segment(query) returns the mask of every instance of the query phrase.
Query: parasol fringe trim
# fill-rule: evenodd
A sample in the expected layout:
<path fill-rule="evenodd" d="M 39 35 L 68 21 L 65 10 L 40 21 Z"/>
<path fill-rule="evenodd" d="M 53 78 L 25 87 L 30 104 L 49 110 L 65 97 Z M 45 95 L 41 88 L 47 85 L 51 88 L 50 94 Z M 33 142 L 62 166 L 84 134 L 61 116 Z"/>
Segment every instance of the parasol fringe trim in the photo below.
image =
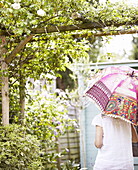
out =
<path fill-rule="evenodd" d="M 134 123 L 129 120 L 126 119 L 117 115 L 106 114 L 102 114 L 104 115 L 115 118 L 119 118 L 127 122 L 128 123 L 134 124 Z M 137 124 L 135 124 L 135 125 L 136 125 Z"/>

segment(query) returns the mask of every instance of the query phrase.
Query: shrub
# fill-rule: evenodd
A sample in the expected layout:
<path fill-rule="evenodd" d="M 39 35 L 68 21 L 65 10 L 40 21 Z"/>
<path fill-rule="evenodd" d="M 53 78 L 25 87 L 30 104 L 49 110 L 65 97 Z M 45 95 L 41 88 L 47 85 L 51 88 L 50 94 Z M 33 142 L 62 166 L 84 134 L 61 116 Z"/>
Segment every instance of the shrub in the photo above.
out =
<path fill-rule="evenodd" d="M 41 169 L 41 161 L 39 153 L 40 153 L 39 146 L 40 144 L 38 140 L 33 135 L 27 134 L 25 128 L 18 125 L 12 124 L 13 125 L 5 126 L 6 127 L 0 126 L 0 169 L 7 170 L 17 170 L 21 169 L 28 170 L 37 170 Z"/>

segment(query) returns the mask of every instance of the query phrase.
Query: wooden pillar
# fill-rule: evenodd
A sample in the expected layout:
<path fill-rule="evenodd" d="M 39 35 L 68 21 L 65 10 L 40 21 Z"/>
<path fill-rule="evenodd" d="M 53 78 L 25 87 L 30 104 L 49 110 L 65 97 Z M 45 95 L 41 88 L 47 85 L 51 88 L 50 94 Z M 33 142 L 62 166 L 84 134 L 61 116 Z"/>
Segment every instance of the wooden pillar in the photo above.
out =
<path fill-rule="evenodd" d="M 20 109 L 19 122 L 20 123 L 23 125 L 24 124 L 24 120 L 25 106 L 25 82 L 26 80 L 21 70 L 22 70 L 22 65 L 20 62 L 20 69 L 19 73 L 20 77 L 19 81 L 20 83 L 19 89 L 20 101 L 19 100 L 20 105 Z"/>
<path fill-rule="evenodd" d="M 4 36 L 0 36 L 0 51 L 1 67 L 1 89 L 2 105 L 2 123 L 5 127 L 5 125 L 9 125 L 9 94 L 8 79 L 8 66 L 4 60 L 6 52 L 7 52 L 7 49 L 5 48 L 6 44 L 6 37 Z"/>
<path fill-rule="evenodd" d="M 20 112 L 19 121 L 23 126 L 24 122 L 24 118 L 25 108 L 25 83 L 21 81 L 20 84 L 20 93 L 19 91 L 20 95 L 19 93 L 20 97 L 20 102 L 19 100 L 20 106 Z"/>
<path fill-rule="evenodd" d="M 9 125 L 9 91 L 8 80 L 7 69 L 8 67 L 6 63 L 2 61 L 1 67 L 2 73 L 2 85 L 1 89 L 2 95 L 2 123 L 5 127 L 5 125 Z"/>
<path fill-rule="evenodd" d="M 61 165 L 60 167 L 61 162 L 61 158 L 59 157 L 57 157 L 57 169 L 60 170 L 61 170 Z M 57 143 L 57 149 L 56 147 L 57 153 L 61 153 L 60 152 L 59 139 L 58 138 L 56 139 Z"/>

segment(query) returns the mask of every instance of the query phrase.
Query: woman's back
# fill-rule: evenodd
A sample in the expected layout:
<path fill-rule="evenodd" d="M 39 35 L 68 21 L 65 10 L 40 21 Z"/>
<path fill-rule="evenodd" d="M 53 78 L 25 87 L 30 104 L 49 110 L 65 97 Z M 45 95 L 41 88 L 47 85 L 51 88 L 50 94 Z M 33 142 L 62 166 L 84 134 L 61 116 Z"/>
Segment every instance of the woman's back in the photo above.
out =
<path fill-rule="evenodd" d="M 92 124 L 95 125 L 101 126 L 103 129 L 103 145 L 98 151 L 98 153 L 95 164 L 95 170 L 133 170 L 133 164 L 132 145 L 132 139 L 131 128 L 131 124 L 124 121 L 120 119 L 113 118 L 106 116 L 97 115 L 93 120 Z"/>

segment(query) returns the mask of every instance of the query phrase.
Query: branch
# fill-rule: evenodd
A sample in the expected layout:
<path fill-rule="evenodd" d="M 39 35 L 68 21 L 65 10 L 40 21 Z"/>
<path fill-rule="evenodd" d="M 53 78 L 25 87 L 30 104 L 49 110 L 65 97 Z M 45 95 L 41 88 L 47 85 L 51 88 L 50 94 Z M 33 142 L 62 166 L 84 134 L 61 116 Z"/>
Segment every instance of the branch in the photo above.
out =
<path fill-rule="evenodd" d="M 37 27 L 41 26 L 42 24 L 46 24 L 46 23 L 54 18 L 61 16 L 62 15 L 55 15 L 57 16 L 53 16 L 42 22 L 40 22 L 40 25 L 39 23 Z"/>
<path fill-rule="evenodd" d="M 25 38 L 25 39 L 20 42 L 19 45 L 18 44 L 8 57 L 5 58 L 5 62 L 8 64 L 11 62 L 16 55 L 18 53 L 19 53 L 22 48 L 24 48 L 25 45 L 32 39 L 33 35 L 32 33 L 31 35 L 30 35 L 26 37 Z"/>

